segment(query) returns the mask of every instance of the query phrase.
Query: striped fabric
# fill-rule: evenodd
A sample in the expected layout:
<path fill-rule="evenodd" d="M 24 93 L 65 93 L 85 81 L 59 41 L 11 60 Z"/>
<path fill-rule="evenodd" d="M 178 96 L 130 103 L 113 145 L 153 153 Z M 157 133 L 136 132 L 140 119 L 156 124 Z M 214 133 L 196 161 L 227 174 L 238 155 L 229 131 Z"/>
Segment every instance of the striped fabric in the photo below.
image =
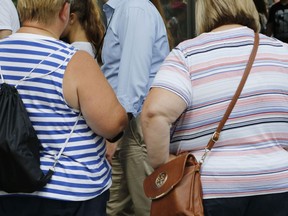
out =
<path fill-rule="evenodd" d="M 203 164 L 202 177 L 204 199 L 226 197 L 237 197 L 273 193 L 288 192 L 288 55 L 288 46 L 274 39 L 260 35 L 260 44 L 254 65 L 241 95 L 221 134 L 220 139 L 215 145 Z M 173 154 L 185 151 L 192 151 L 199 160 L 203 154 L 203 150 L 215 130 L 238 86 L 253 46 L 254 36 L 253 31 L 245 27 L 220 32 L 204 33 L 198 37 L 182 43 L 171 52 L 162 66 L 154 81 L 153 87 L 164 88 L 180 96 L 187 104 L 187 109 L 173 128 L 174 134 L 169 148 Z"/>
<path fill-rule="evenodd" d="M 31 120 L 43 147 L 43 151 L 41 151 L 41 168 L 45 173 L 53 164 L 55 155 L 59 152 L 77 119 L 79 112 L 78 110 L 73 110 L 69 107 L 64 99 L 62 88 L 63 77 L 67 64 L 76 51 L 75 48 L 63 42 L 46 37 L 29 34 L 23 34 L 16 33 L 8 38 L 0 41 L 0 61 L 1 71 L 7 83 L 15 85 L 26 76 L 26 80 L 20 83 L 17 87 L 27 109 Z M 81 117 L 71 138 L 56 167 L 56 171 L 52 178 L 52 180 L 43 190 L 33 193 L 32 195 L 55 199 L 75 201 L 87 200 L 96 197 L 108 189 L 111 184 L 111 168 L 105 157 L 105 140 L 101 137 L 95 134 L 87 125 L 83 117 Z M 6 195 L 3 191 L 0 195 Z"/>

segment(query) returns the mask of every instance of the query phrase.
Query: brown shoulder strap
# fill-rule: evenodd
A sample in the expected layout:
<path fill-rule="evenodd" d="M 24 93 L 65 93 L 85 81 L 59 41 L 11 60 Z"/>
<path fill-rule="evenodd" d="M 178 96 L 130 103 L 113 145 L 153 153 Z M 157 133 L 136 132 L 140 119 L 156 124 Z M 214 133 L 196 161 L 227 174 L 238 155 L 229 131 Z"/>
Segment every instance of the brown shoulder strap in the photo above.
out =
<path fill-rule="evenodd" d="M 220 136 L 220 133 L 226 122 L 240 95 L 248 76 L 252 67 L 258 49 L 259 41 L 259 34 L 257 33 L 255 33 L 255 37 L 253 49 L 251 53 L 244 73 L 237 89 L 234 96 L 231 101 L 225 113 L 216 130 L 209 141 L 206 147 L 206 150 L 210 151 L 218 140 Z"/>

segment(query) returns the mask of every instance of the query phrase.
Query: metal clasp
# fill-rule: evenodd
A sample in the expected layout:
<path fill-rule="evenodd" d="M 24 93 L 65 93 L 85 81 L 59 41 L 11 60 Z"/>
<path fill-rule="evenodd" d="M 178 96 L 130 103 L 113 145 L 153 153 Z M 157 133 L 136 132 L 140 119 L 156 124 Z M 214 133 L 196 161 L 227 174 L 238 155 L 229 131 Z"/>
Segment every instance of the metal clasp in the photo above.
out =
<path fill-rule="evenodd" d="M 206 159 L 207 155 L 210 151 L 207 147 L 203 150 L 205 151 L 199 162 L 201 164 L 203 164 L 205 159 Z"/>

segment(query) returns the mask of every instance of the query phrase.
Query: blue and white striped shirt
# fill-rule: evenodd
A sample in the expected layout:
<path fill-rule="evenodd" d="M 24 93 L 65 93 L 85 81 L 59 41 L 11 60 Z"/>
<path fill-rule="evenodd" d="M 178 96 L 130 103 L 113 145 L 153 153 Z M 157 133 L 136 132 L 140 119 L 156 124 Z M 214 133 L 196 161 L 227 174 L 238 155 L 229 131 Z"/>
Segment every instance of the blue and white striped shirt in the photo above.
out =
<path fill-rule="evenodd" d="M 45 174 L 54 162 L 54 156 L 59 152 L 77 119 L 80 112 L 69 107 L 64 98 L 62 84 L 66 67 L 76 50 L 73 46 L 52 38 L 32 34 L 16 33 L 8 38 L 0 41 L 0 60 L 1 72 L 6 82 L 12 85 L 20 84 L 17 88 L 28 112 L 29 116 L 43 147 L 41 154 L 41 168 Z M 43 189 L 32 194 L 38 196 L 54 199 L 77 201 L 87 200 L 96 197 L 108 189 L 111 184 L 111 168 L 105 157 L 105 140 L 93 132 L 87 125 L 83 117 L 81 117 L 56 167 L 56 171 L 51 180 Z M 19 80 L 26 76 L 26 81 L 19 83 Z M 0 195 L 5 195 L 6 193 L 0 191 Z"/>

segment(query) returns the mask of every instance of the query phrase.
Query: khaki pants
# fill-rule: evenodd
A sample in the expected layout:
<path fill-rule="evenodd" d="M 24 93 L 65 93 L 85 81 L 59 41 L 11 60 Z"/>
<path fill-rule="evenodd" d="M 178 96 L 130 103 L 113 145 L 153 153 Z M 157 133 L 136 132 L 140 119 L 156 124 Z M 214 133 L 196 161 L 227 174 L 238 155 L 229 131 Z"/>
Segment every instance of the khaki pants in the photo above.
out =
<path fill-rule="evenodd" d="M 107 215 L 110 216 L 130 215 L 141 216 L 150 216 L 150 209 L 151 201 L 145 196 L 143 188 L 143 181 L 153 170 L 147 161 L 147 155 L 146 146 L 144 143 L 142 131 L 140 125 L 140 115 L 136 118 L 132 118 L 129 122 L 128 128 L 127 126 L 124 136 L 118 145 L 120 145 L 112 160 L 112 186 L 110 189 L 110 199 L 107 205 Z"/>

